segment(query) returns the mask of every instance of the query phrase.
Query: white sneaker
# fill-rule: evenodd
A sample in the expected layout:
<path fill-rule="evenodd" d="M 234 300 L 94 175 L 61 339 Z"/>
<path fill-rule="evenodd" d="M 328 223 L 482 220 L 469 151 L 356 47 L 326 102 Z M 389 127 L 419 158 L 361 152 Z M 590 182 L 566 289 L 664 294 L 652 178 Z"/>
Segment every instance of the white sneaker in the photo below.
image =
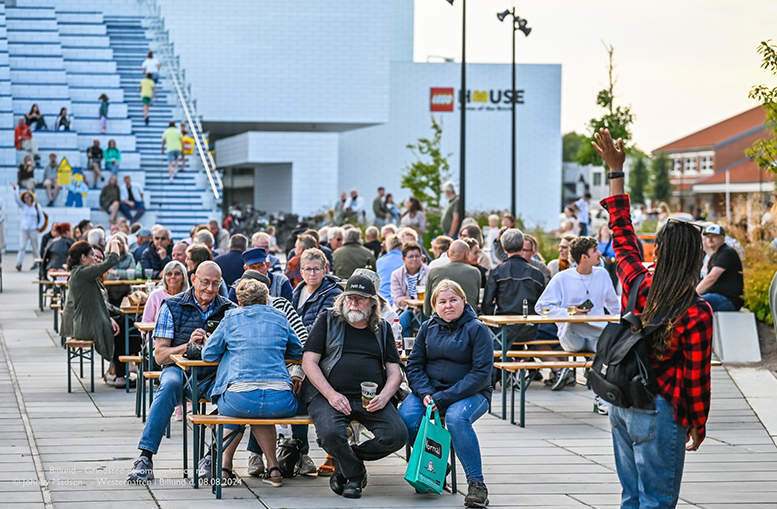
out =
<path fill-rule="evenodd" d="M 595 396 L 594 405 L 593 410 L 597 413 L 601 415 L 609 415 L 609 404 L 597 396 Z"/>
<path fill-rule="evenodd" d="M 317 476 L 317 467 L 308 454 L 302 454 L 300 460 L 300 466 L 299 475 L 306 475 Z"/>
<path fill-rule="evenodd" d="M 259 477 L 263 474 L 265 470 L 265 466 L 261 455 L 253 453 L 251 453 L 249 457 L 248 464 L 248 474 L 255 477 Z"/>

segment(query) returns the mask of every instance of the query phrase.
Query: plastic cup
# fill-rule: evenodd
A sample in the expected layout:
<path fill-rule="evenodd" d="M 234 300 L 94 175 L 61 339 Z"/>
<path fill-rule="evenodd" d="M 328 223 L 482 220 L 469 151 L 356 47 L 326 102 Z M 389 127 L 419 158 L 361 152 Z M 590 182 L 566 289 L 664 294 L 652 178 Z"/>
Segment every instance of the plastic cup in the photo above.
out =
<path fill-rule="evenodd" d="M 362 402 L 362 406 L 366 408 L 375 397 L 377 392 L 378 384 L 373 382 L 362 382 L 361 385 Z"/>
<path fill-rule="evenodd" d="M 570 316 L 574 315 L 575 314 L 577 310 L 577 306 L 571 305 L 572 306 L 567 306 L 567 311 Z"/>
<path fill-rule="evenodd" d="M 146 276 L 144 277 L 148 279 L 153 277 L 153 269 L 144 269 L 144 274 Z"/>
<path fill-rule="evenodd" d="M 404 346 L 405 350 L 409 352 L 410 351 L 414 348 L 415 338 L 411 337 L 407 337 L 405 338 L 404 339 Z"/>
<path fill-rule="evenodd" d="M 423 301 L 425 297 L 425 286 L 417 286 L 416 288 L 418 301 L 419 300 Z"/>

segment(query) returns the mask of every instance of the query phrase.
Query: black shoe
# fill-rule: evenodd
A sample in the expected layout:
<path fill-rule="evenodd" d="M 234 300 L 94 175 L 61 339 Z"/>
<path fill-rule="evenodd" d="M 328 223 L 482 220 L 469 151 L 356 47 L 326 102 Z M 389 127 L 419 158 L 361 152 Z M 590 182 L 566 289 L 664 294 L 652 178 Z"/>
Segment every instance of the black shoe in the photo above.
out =
<path fill-rule="evenodd" d="M 471 481 L 468 484 L 468 493 L 465 498 L 465 506 L 467 507 L 484 508 L 489 504 L 487 487 L 483 482 Z"/>
<path fill-rule="evenodd" d="M 340 478 L 339 474 L 335 474 L 330 477 L 330 488 L 335 494 L 339 495 L 343 495 L 343 490 L 344 492 L 346 481 Z"/>
<path fill-rule="evenodd" d="M 543 376 L 540 370 L 530 370 L 528 378 L 527 376 L 527 380 L 530 380 L 539 382 L 543 381 Z"/>
<path fill-rule="evenodd" d="M 552 386 L 552 390 L 556 391 L 560 390 L 569 385 L 570 376 L 573 377 L 575 376 L 569 368 L 563 368 L 557 375 L 555 382 Z"/>
<path fill-rule="evenodd" d="M 363 489 L 367 484 L 367 478 L 365 473 L 365 477 L 360 481 L 351 481 L 346 484 L 342 493 L 342 497 L 356 499 L 361 498 Z"/>

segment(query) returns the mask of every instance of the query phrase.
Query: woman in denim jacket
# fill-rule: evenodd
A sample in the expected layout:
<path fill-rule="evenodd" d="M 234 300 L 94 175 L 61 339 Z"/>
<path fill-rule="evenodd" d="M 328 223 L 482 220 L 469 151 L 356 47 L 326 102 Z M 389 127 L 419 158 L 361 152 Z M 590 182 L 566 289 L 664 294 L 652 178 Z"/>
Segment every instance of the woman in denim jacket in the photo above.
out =
<path fill-rule="evenodd" d="M 239 284 L 236 292 L 240 308 L 228 311 L 213 334 L 209 337 L 202 352 L 202 360 L 209 362 L 220 362 L 212 392 L 212 398 L 217 404 L 220 415 L 247 418 L 268 418 L 289 417 L 295 415 L 297 404 L 293 391 L 293 386 L 284 359 L 302 360 L 302 346 L 284 314 L 268 304 L 269 291 L 265 284 L 247 278 Z M 282 487 L 282 479 L 275 452 L 276 431 L 274 426 L 251 427 L 254 436 L 266 455 L 267 468 L 262 481 L 275 487 Z M 221 478 L 226 481 L 235 477 L 231 470 L 233 455 L 242 437 L 242 431 L 236 431 L 237 435 L 223 451 Z M 239 426 L 226 426 L 232 433 Z"/>

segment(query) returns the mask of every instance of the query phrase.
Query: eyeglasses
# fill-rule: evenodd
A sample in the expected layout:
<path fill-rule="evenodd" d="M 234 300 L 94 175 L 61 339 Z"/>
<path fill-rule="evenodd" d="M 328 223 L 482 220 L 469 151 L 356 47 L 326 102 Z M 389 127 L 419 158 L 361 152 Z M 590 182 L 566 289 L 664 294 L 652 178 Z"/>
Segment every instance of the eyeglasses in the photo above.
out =
<path fill-rule="evenodd" d="M 153 239 L 158 241 L 167 240 L 168 240 L 167 237 L 154 237 Z"/>
<path fill-rule="evenodd" d="M 182 274 L 180 271 L 177 271 L 173 272 L 169 272 L 165 274 L 165 277 L 172 276 L 182 276 Z"/>
<path fill-rule="evenodd" d="M 532 249 L 521 249 L 521 252 L 532 252 Z"/>
<path fill-rule="evenodd" d="M 219 288 L 222 282 L 221 280 L 211 281 L 201 279 L 199 276 L 195 275 L 195 276 L 200 283 L 204 288 L 215 288 L 213 289 Z"/>
<path fill-rule="evenodd" d="M 302 272 L 310 274 L 316 273 L 320 273 L 324 269 L 320 267 L 307 267 L 309 268 L 305 268 L 301 269 Z"/>
<path fill-rule="evenodd" d="M 409 255 L 404 258 L 411 260 L 418 260 L 422 258 L 422 256 L 420 255 Z"/>
<path fill-rule="evenodd" d="M 350 301 L 355 303 L 360 304 L 370 299 L 368 299 L 368 298 L 356 295 L 349 295 L 345 297 L 345 301 Z"/>
<path fill-rule="evenodd" d="M 343 237 L 337 237 L 330 240 L 342 242 L 343 241 Z"/>
<path fill-rule="evenodd" d="M 560 245 L 558 249 L 561 250 L 568 250 L 569 248 L 569 246 L 564 246 Z"/>

